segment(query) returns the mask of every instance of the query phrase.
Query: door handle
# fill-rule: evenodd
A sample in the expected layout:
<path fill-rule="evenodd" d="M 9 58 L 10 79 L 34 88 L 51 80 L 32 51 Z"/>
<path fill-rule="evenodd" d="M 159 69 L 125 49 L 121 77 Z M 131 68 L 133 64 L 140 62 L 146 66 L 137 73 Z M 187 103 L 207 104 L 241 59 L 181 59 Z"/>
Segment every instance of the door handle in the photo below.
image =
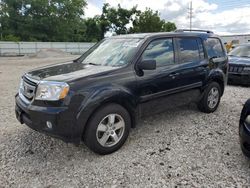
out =
<path fill-rule="evenodd" d="M 177 78 L 176 77 L 180 75 L 180 73 L 172 73 L 168 75 L 170 76 L 168 77 L 171 77 L 173 79 Z"/>

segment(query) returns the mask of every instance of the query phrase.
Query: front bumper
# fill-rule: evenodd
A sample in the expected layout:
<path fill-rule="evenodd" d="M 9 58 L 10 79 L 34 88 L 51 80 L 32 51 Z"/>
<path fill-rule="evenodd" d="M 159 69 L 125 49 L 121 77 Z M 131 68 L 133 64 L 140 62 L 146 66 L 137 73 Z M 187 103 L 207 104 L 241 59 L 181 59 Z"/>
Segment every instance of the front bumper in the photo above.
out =
<path fill-rule="evenodd" d="M 241 113 L 239 128 L 240 145 L 241 145 L 242 152 L 248 157 L 250 157 L 250 125 L 245 122 L 246 117 L 249 115 L 250 115 L 250 100 L 248 100 L 245 104 Z"/>
<path fill-rule="evenodd" d="M 250 85 L 250 74 L 240 73 L 229 73 L 228 76 L 228 83 L 237 84 Z"/>
<path fill-rule="evenodd" d="M 72 110 L 66 106 L 54 107 L 50 107 L 38 106 L 30 104 L 25 103 L 18 94 L 14 97 L 16 102 L 15 111 L 16 117 L 21 124 L 25 124 L 31 128 L 35 130 L 49 135 L 60 139 L 66 142 L 80 143 L 81 139 L 81 135 L 77 126 L 76 121 L 75 115 Z M 46 122 L 48 121 L 52 123 L 52 128 L 47 127 Z"/>

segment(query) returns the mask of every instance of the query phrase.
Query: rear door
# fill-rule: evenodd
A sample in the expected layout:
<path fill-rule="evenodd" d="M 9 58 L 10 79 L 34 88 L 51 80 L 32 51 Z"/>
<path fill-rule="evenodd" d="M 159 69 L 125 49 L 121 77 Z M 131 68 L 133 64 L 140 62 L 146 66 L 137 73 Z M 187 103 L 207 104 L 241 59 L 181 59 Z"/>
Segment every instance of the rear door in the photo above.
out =
<path fill-rule="evenodd" d="M 201 39 L 196 37 L 178 37 L 180 38 L 175 38 L 176 45 L 178 50 L 178 56 L 177 60 L 179 65 L 178 71 L 182 85 L 182 86 L 187 88 L 188 89 L 195 89 L 201 87 L 205 81 L 207 75 L 209 71 L 208 62 L 208 61 L 205 57 L 203 45 Z"/>

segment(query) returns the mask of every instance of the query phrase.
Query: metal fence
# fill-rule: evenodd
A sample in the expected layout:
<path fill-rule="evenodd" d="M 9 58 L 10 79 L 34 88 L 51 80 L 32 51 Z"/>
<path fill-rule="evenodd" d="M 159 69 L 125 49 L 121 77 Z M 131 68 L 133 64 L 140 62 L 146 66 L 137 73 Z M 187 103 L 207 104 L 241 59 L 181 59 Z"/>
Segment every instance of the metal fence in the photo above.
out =
<path fill-rule="evenodd" d="M 0 41 L 0 56 L 17 55 L 24 55 L 37 53 L 39 51 L 43 49 L 57 49 L 68 53 L 75 54 L 81 54 L 87 50 L 92 46 L 95 44 L 93 43 L 67 42 L 12 42 Z"/>

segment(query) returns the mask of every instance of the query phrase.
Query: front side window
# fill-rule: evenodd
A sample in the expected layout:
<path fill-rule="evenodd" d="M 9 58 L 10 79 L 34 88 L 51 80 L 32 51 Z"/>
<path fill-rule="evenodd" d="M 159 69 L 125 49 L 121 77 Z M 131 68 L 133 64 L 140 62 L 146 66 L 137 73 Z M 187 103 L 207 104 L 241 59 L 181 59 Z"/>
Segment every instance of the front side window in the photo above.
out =
<path fill-rule="evenodd" d="M 111 39 L 106 39 L 102 41 L 96 45 L 89 51 L 82 55 L 79 60 L 81 62 L 84 64 L 90 64 L 102 66 L 108 66 L 119 67 L 127 65 L 131 60 L 134 56 L 137 51 L 140 44 L 142 40 L 137 38 L 109 38 Z"/>
<path fill-rule="evenodd" d="M 179 48 L 179 61 L 180 63 L 193 62 L 199 61 L 201 58 L 199 57 L 203 55 L 201 54 L 200 54 L 202 49 L 200 47 L 199 49 L 198 43 L 196 38 L 177 38 L 177 45 Z"/>
<path fill-rule="evenodd" d="M 169 38 L 165 39 L 158 39 L 153 41 L 149 44 L 145 50 L 142 55 L 142 60 L 155 60 L 156 62 L 157 67 L 159 67 L 169 65 L 174 63 L 174 55 L 173 40 L 172 38 Z"/>
<path fill-rule="evenodd" d="M 205 41 L 205 45 L 207 52 L 209 58 L 215 58 L 224 57 L 225 55 L 223 48 L 219 39 L 215 38 L 209 38 Z"/>

